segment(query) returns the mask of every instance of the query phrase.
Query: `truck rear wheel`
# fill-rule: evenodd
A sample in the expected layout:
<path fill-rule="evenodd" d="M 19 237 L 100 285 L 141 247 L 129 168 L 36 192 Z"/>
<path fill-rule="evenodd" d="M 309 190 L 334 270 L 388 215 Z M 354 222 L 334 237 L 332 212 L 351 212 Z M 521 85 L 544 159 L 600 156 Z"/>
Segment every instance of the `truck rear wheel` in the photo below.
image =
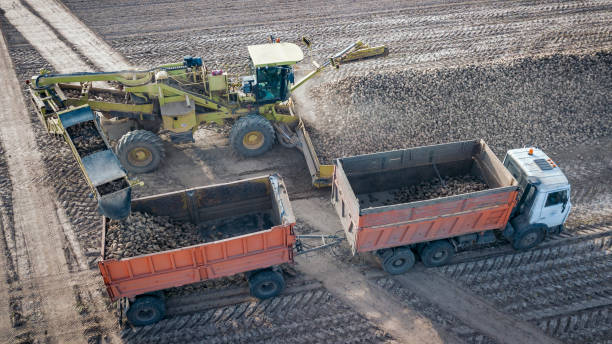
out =
<path fill-rule="evenodd" d="M 411 269 L 414 265 L 416 261 L 415 255 L 410 248 L 406 247 L 397 247 L 384 252 L 380 255 L 383 269 L 388 273 L 392 275 L 396 275 L 404 273 Z"/>
<path fill-rule="evenodd" d="M 535 247 L 543 241 L 545 237 L 545 233 L 543 229 L 538 227 L 531 227 L 525 230 L 517 232 L 512 242 L 512 245 L 515 250 L 526 250 Z"/>
<path fill-rule="evenodd" d="M 444 265 L 448 263 L 454 254 L 454 247 L 446 240 L 440 240 L 428 244 L 424 246 L 421 252 L 421 259 L 424 265 L 428 267 L 435 267 Z"/>
<path fill-rule="evenodd" d="M 126 313 L 127 318 L 132 325 L 137 326 L 144 326 L 156 323 L 164 317 L 166 310 L 164 301 L 162 298 L 150 295 L 137 297 L 135 301 L 130 303 L 129 307 Z"/>
<path fill-rule="evenodd" d="M 249 115 L 239 118 L 230 130 L 230 143 L 234 150 L 240 154 L 247 157 L 254 157 L 263 154 L 271 148 L 274 142 L 275 137 L 275 133 L 271 123 L 265 118 L 259 115 Z"/>
<path fill-rule="evenodd" d="M 160 137 L 150 131 L 144 130 L 135 130 L 127 133 L 119 140 L 116 149 L 117 155 L 122 165 L 128 172 L 135 173 L 147 173 L 156 170 L 159 166 L 165 155 L 163 143 Z"/>
<path fill-rule="evenodd" d="M 278 295 L 285 289 L 285 282 L 281 273 L 268 269 L 253 274 L 249 277 L 250 293 L 253 296 L 261 300 L 267 299 Z"/>

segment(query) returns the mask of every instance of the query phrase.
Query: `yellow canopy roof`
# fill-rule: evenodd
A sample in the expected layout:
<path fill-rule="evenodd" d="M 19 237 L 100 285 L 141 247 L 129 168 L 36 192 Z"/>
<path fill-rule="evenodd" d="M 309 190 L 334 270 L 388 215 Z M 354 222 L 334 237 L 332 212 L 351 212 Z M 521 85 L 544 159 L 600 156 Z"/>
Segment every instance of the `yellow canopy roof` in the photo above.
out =
<path fill-rule="evenodd" d="M 271 44 L 265 44 L 248 46 L 249 53 L 255 67 L 263 66 L 286 65 L 291 65 L 301 61 L 304 57 L 302 50 L 296 44 L 290 43 L 273 43 Z"/>

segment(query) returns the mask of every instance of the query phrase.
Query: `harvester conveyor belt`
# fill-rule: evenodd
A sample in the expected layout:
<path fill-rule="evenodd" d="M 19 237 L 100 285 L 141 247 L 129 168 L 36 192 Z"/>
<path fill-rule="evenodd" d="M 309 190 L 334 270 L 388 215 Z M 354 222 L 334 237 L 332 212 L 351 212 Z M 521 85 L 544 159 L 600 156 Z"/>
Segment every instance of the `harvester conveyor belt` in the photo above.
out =
<path fill-rule="evenodd" d="M 84 105 L 62 111 L 58 113 L 59 126 L 62 130 L 65 140 L 69 145 L 87 181 L 98 201 L 98 210 L 107 217 L 114 219 L 122 219 L 129 215 L 131 208 L 131 187 L 126 173 L 117 157 L 111 148 L 100 127 L 99 120 L 88 105 Z M 74 143 L 78 140 L 93 140 L 101 145 L 101 148 L 91 152 L 80 151 Z M 96 130 L 69 130 L 78 128 L 79 124 Z M 87 136 L 83 137 L 85 132 Z"/>

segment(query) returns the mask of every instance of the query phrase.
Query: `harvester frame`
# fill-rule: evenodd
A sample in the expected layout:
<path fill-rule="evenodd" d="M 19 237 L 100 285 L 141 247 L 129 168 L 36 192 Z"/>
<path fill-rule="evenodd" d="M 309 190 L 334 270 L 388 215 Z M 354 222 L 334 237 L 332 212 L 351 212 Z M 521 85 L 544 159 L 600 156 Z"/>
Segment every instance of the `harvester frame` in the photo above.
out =
<path fill-rule="evenodd" d="M 44 71 L 26 82 L 42 123 L 50 134 L 65 136 L 65 130 L 57 114 L 68 116 L 73 109 L 88 107 L 90 112 L 101 112 L 101 134 L 117 142 L 115 153 L 123 168 L 132 173 L 146 173 L 156 170 L 165 155 L 163 142 L 156 132 L 163 128 L 174 144 L 194 142 L 193 134 L 201 124 L 222 124 L 227 120 L 235 120 L 230 133 L 230 146 L 240 154 L 248 157 L 257 156 L 269 150 L 276 140 L 285 146 L 298 148 L 303 152 L 315 187 L 331 186 L 333 165 L 320 165 L 303 122 L 293 111 L 291 92 L 328 67 L 363 59 L 388 54 L 386 46 L 370 47 L 359 41 L 350 45 L 321 64 L 313 63 L 315 69 L 294 84 L 293 66 L 304 58 L 302 50 L 294 43 L 274 43 L 248 46 L 254 75 L 241 77 L 239 82 L 232 81 L 224 71 L 210 69 L 197 57 L 185 57 L 183 62 L 168 64 L 142 71 L 88 72 L 64 74 L 54 74 Z M 108 128 L 120 122 L 123 131 L 127 120 L 127 133 L 112 137 Z M 117 88 L 108 88 L 108 83 L 98 87 L 100 82 L 111 82 Z M 73 150 L 76 159 L 80 163 L 79 153 Z M 86 179 L 91 180 L 81 163 Z M 123 199 L 121 204 L 129 204 L 129 199 Z"/>

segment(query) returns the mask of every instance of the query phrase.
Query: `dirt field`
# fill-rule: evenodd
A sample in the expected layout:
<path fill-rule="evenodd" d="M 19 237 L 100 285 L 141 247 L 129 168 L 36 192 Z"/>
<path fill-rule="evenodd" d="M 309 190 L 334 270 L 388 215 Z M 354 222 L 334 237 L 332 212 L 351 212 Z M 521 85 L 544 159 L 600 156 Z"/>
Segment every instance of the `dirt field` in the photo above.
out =
<path fill-rule="evenodd" d="M 198 0 L 180 2 L 152 1 L 0 0 L 0 66 L 2 93 L 0 140 L 0 257 L 2 284 L 0 291 L 0 342 L 15 343 L 199 343 L 203 341 L 218 343 L 388 343 L 606 343 L 612 341 L 612 285 L 610 275 L 612 244 L 612 159 L 610 65 L 612 1 L 518 2 L 496 1 L 356 2 L 226 2 L 217 5 Z M 186 55 L 202 56 L 207 64 L 237 73 L 246 67 L 246 45 L 265 42 L 270 33 L 296 44 L 304 34 L 315 41 L 310 55 L 320 61 L 358 38 L 372 45 L 385 44 L 391 49 L 389 57 L 350 64 L 324 74 L 310 88 L 296 94 L 300 112 L 312 120 L 322 114 L 347 121 L 351 115 L 333 106 L 347 100 L 347 108 L 365 113 L 364 101 L 351 92 L 384 83 L 383 73 L 401 79 L 416 73 L 441 84 L 437 76 L 486 69 L 474 81 L 503 88 L 512 74 L 502 67 L 521 59 L 558 53 L 560 60 L 599 53 L 607 58 L 572 74 L 574 64 L 550 69 L 556 75 L 540 86 L 552 93 L 523 94 L 521 111 L 504 111 L 507 121 L 524 121 L 524 113 L 539 110 L 552 94 L 555 101 L 548 111 L 578 107 L 567 121 L 542 123 L 571 137 L 565 144 L 550 144 L 551 155 L 571 180 L 573 208 L 566 233 L 552 237 L 536 249 L 517 254 L 505 244 L 462 253 L 447 267 L 427 269 L 417 265 L 416 270 L 400 276 L 387 276 L 370 254 L 352 256 L 346 244 L 331 250 L 297 257 L 297 266 L 284 268 L 289 287 L 280 297 L 260 302 L 250 298 L 242 275 L 168 292 L 168 317 L 157 324 L 136 329 L 118 324 L 114 304 L 109 304 L 97 268 L 101 244 L 101 222 L 86 184 L 66 144 L 48 139 L 31 106 L 22 81 L 44 68 L 61 72 L 120 69 L 179 61 Z M 195 135 L 196 144 L 174 146 L 166 142 L 167 159 L 156 173 L 136 176 L 146 184 L 135 190 L 136 195 L 147 195 L 278 172 L 285 178 L 301 232 L 337 234 L 341 226 L 328 201 L 328 190 L 314 190 L 301 152 L 277 146 L 262 157 L 247 160 L 232 154 L 223 130 L 202 127 Z M 405 104 L 371 90 L 365 93 L 399 114 Z M 581 88 L 565 90 L 575 84 L 562 82 L 569 75 L 575 75 Z M 570 125 L 593 128 L 575 135 Z M 434 111 L 445 97 L 431 97 Z M 510 143 L 520 143 L 522 136 L 513 134 Z M 431 132 L 435 139 L 445 140 L 442 132 Z M 534 68 L 535 75 L 545 76 L 547 70 Z M 464 113 L 476 107 L 465 102 Z M 304 72 L 311 68 L 305 63 L 298 66 Z M 485 83 L 483 75 L 499 83 Z"/>

